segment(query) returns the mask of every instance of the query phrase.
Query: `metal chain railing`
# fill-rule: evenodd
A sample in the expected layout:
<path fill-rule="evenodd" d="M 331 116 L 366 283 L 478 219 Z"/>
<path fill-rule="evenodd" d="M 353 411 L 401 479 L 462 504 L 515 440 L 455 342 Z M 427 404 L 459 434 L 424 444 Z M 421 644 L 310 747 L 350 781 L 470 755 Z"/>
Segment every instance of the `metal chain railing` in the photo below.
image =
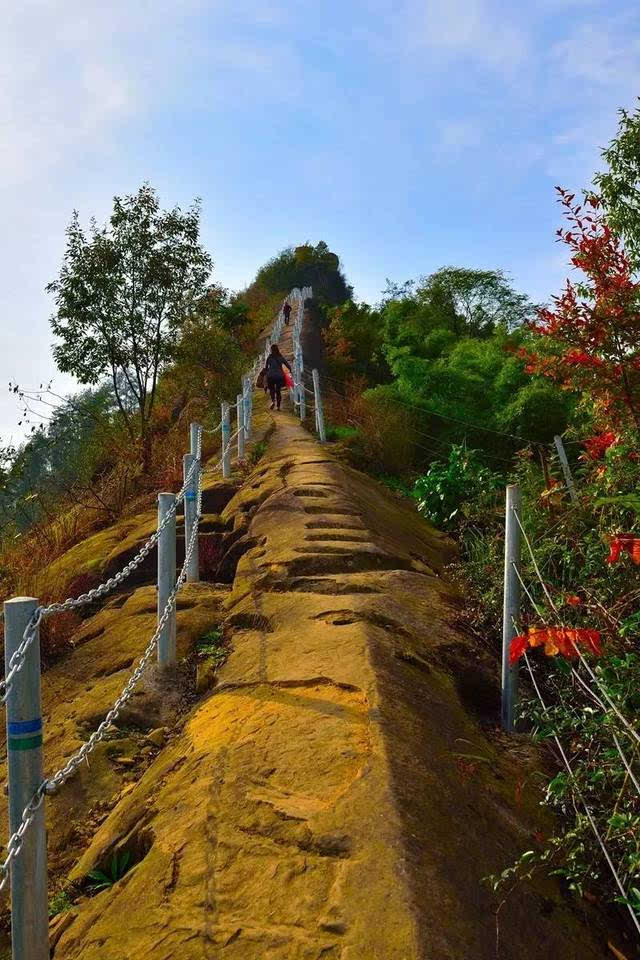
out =
<path fill-rule="evenodd" d="M 220 420 L 216 426 L 211 429 L 202 428 L 202 432 L 210 435 L 214 435 L 221 429 L 222 425 L 222 420 Z"/>
<path fill-rule="evenodd" d="M 180 490 L 155 531 L 140 548 L 134 557 L 117 573 L 96 587 L 77 597 L 35 608 L 23 632 L 21 641 L 10 658 L 6 675 L 0 682 L 0 702 L 5 703 L 12 688 L 12 682 L 23 667 L 30 648 L 38 634 L 38 629 L 43 620 L 51 615 L 81 607 L 103 597 L 124 581 L 141 563 L 159 541 L 162 533 L 174 519 L 179 504 L 186 501 L 188 491 L 192 490 L 194 477 L 197 476 L 196 511 L 183 565 L 157 622 L 156 627 L 135 669 L 130 676 L 121 693 L 91 736 L 66 762 L 56 773 L 42 781 L 23 810 L 20 822 L 7 842 L 5 859 L 0 863 L 0 892 L 4 889 L 9 879 L 12 863 L 19 854 L 27 834 L 48 794 L 53 794 L 70 779 L 95 748 L 105 737 L 107 732 L 131 697 L 146 669 L 172 614 L 174 618 L 177 594 L 189 575 L 189 567 L 197 547 L 200 521 L 202 516 L 202 488 L 203 474 L 219 469 L 241 430 L 246 430 L 246 416 L 251 417 L 251 399 L 247 379 L 254 379 L 262 359 L 258 355 L 247 377 L 243 377 L 243 412 L 240 418 L 239 400 L 227 409 L 238 408 L 240 425 L 223 447 L 222 456 L 215 466 L 205 471 L 201 467 L 203 433 L 214 434 L 222 429 L 224 433 L 223 419 L 209 431 L 199 426 L 196 434 L 192 431 L 192 442 L 195 446 L 194 457 Z M 285 318 L 281 308 L 268 345 L 281 333 Z M 302 315 L 304 291 L 293 290 L 290 297 L 299 299 L 298 318 Z M 4 611 L 0 611 L 0 617 L 4 620 Z"/>
<path fill-rule="evenodd" d="M 12 656 L 7 674 L 0 682 L 0 702 L 5 703 L 14 677 L 22 668 L 26 654 L 37 633 L 38 628 L 42 620 L 55 613 L 59 613 L 82 607 L 108 594 L 128 577 L 142 562 L 156 544 L 163 530 L 171 520 L 181 502 L 199 464 L 199 457 L 192 465 L 182 488 L 176 496 L 175 503 L 164 518 L 163 522 L 122 570 L 106 581 L 76 598 L 68 598 L 64 601 L 37 607 L 24 632 L 23 640 Z"/>
<path fill-rule="evenodd" d="M 92 735 L 66 763 L 62 768 L 51 777 L 44 780 L 23 812 L 22 821 L 19 827 L 10 838 L 7 844 L 7 855 L 0 867 L 0 891 L 5 887 L 8 878 L 11 861 L 19 852 L 25 835 L 46 795 L 54 793 L 71 777 L 86 758 L 105 737 L 108 729 L 131 697 L 146 668 L 155 649 L 163 629 L 169 618 L 178 593 L 186 578 L 188 566 L 198 538 L 199 522 L 202 515 L 198 512 L 182 568 L 157 624 L 156 628 L 144 652 L 138 665 L 131 675 L 122 692 Z M 203 486 L 200 479 L 199 486 L 199 495 Z"/>

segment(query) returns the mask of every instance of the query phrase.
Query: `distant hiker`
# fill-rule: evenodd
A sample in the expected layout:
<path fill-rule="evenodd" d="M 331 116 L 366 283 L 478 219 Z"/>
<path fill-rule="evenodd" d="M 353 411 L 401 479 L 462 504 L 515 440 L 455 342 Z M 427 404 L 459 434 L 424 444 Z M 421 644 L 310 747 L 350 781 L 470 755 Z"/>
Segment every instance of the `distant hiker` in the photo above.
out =
<path fill-rule="evenodd" d="M 267 384 L 271 398 L 271 409 L 273 410 L 277 404 L 277 409 L 280 410 L 281 404 L 281 392 L 282 388 L 285 384 L 285 367 L 291 374 L 291 367 L 289 363 L 282 355 L 277 344 L 273 344 L 270 353 L 267 358 L 264 370 Z"/>
<path fill-rule="evenodd" d="M 291 310 L 291 306 L 288 301 L 286 301 L 283 310 L 285 325 L 289 325 Z"/>

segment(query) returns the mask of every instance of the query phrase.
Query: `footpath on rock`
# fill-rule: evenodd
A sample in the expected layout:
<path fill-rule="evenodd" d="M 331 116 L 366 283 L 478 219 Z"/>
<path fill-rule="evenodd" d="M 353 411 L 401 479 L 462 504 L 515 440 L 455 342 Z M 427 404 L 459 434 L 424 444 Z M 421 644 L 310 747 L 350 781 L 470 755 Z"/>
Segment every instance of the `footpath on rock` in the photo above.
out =
<path fill-rule="evenodd" d="M 171 695 L 159 680 L 149 681 L 111 740 L 48 809 L 50 861 L 80 888 L 91 870 L 107 868 L 115 853 L 129 851 L 134 866 L 107 890 L 83 897 L 51 925 L 55 960 L 196 960 L 480 960 L 557 957 L 586 960 L 608 956 L 602 942 L 552 886 L 521 888 L 497 911 L 484 877 L 512 863 L 541 824 L 536 788 L 519 789 L 524 779 L 535 783 L 536 760 L 531 748 L 487 731 L 495 706 L 495 665 L 453 626 L 461 599 L 446 577 L 453 544 L 375 481 L 340 463 L 288 411 L 265 413 L 257 416 L 256 438 L 266 441 L 265 453 L 239 488 L 213 479 L 205 484 L 202 530 L 222 545 L 222 582 L 187 585 L 178 602 L 178 652 L 186 663 L 199 637 L 218 625 L 231 654 L 212 680 L 198 685 L 187 667 Z M 155 589 L 142 583 L 110 601 L 83 625 L 74 654 L 43 675 L 47 763 L 56 764 L 96 725 L 139 652 L 139 638 L 155 614 Z M 69 563 L 115 562 L 142 537 L 152 518 L 141 517 L 137 528 L 100 534 Z M 469 770 L 464 757 L 481 758 Z"/>

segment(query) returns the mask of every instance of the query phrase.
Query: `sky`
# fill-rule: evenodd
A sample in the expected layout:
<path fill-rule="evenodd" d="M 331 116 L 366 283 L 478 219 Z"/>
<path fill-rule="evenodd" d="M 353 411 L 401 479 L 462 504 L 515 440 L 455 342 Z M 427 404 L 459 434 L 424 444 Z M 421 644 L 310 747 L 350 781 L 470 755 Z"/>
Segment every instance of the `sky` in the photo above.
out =
<path fill-rule="evenodd" d="M 635 0 L 535 0 L 526 4 L 488 0 L 175 0 L 110 0 L 109 4 L 92 0 L 0 0 L 0 197 L 2 216 L 0 235 L 1 344 L 0 355 L 0 443 L 20 439 L 19 406 L 7 388 L 9 380 L 30 388 L 52 378 L 58 391 L 73 389 L 73 382 L 56 371 L 51 355 L 51 299 L 44 288 L 58 273 L 64 249 L 64 231 L 75 208 L 83 220 L 108 218 L 113 196 L 134 193 L 145 179 L 152 183 L 166 207 L 202 199 L 202 240 L 215 260 L 214 280 L 234 290 L 244 287 L 264 262 L 287 245 L 325 240 L 338 255 L 358 298 L 375 303 L 389 278 L 400 282 L 448 265 L 504 269 L 517 287 L 539 302 L 559 291 L 566 275 L 566 256 L 554 239 L 561 220 L 554 193 L 556 183 L 579 191 L 602 166 L 600 152 L 615 134 L 619 107 L 633 108 L 640 91 L 640 8 Z"/>

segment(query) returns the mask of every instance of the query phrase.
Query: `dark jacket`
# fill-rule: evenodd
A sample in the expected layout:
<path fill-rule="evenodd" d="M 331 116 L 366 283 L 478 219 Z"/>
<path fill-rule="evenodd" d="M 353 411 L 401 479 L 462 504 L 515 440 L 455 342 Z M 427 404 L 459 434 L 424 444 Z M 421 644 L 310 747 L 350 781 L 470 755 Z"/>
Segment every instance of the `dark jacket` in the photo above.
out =
<path fill-rule="evenodd" d="M 282 367 L 283 363 L 291 372 L 291 367 L 288 361 L 281 355 L 275 355 L 270 353 L 266 361 L 265 367 L 265 371 L 267 379 L 284 381 L 284 376 L 282 372 Z"/>

